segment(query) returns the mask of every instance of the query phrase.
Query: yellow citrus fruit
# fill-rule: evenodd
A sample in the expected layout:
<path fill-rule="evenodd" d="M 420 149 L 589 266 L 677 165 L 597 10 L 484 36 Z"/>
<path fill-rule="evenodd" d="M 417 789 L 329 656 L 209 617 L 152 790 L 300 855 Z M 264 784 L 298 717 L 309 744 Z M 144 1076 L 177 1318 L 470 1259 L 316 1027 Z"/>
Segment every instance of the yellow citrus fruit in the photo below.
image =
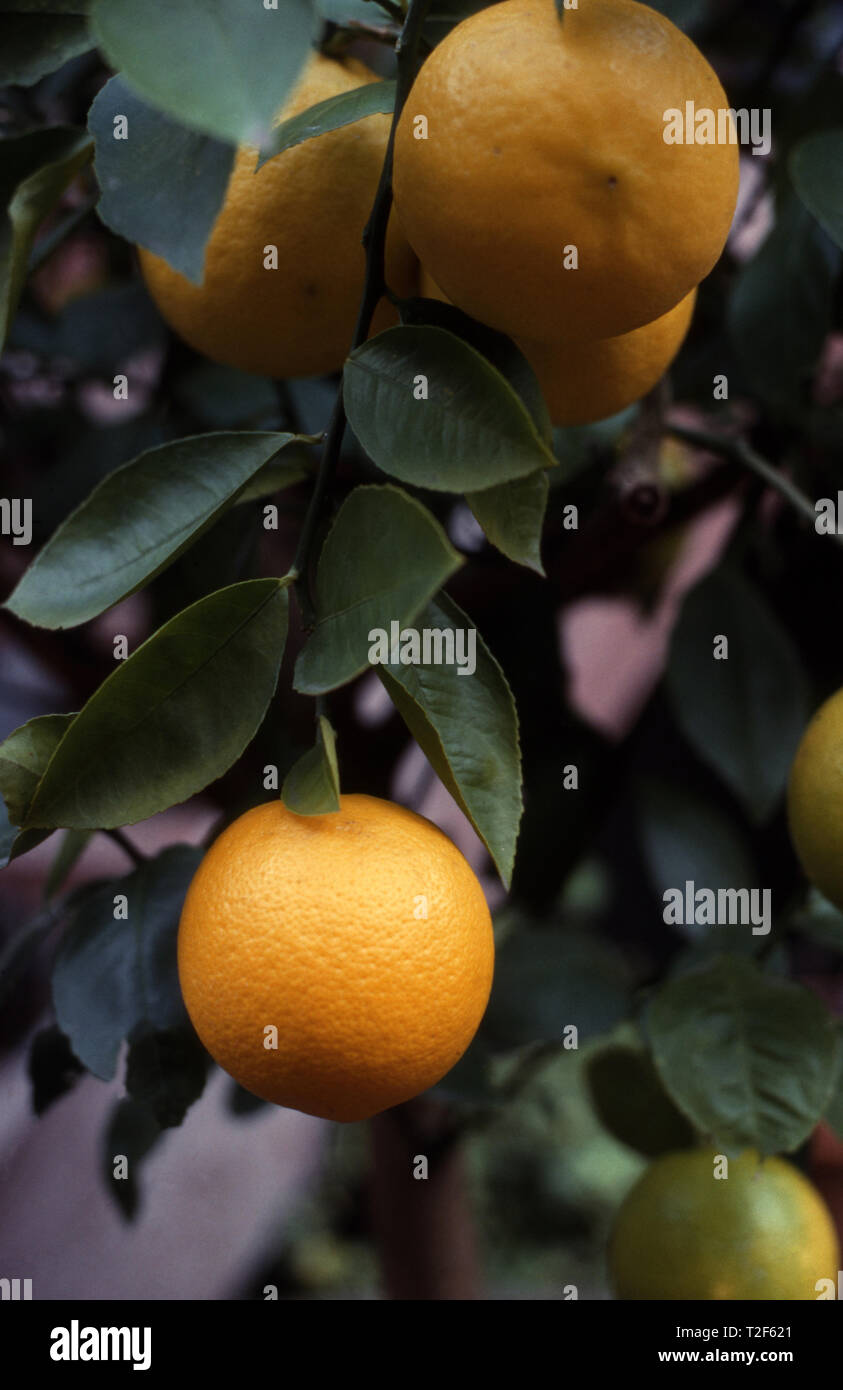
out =
<path fill-rule="evenodd" d="M 656 1160 L 644 1173 L 621 1205 L 611 1238 L 609 1256 L 611 1281 L 618 1298 L 630 1300 L 810 1300 L 818 1298 L 817 1281 L 837 1278 L 839 1247 L 831 1216 L 820 1194 L 796 1168 L 778 1157 L 762 1159 L 750 1150 L 729 1161 L 728 1178 L 714 1178 L 714 1151 L 695 1149 L 668 1154 Z"/>
<path fill-rule="evenodd" d="M 788 793 L 788 812 L 791 838 L 805 873 L 827 899 L 843 911 L 843 689 L 833 695 L 819 708 L 802 736 L 790 774 Z"/>
<path fill-rule="evenodd" d="M 209 849 L 188 889 L 178 933 L 178 969 L 185 1005 L 200 1038 L 214 1059 L 248 1090 L 268 1101 L 334 1120 L 359 1121 L 410 1098 L 437 1082 L 463 1054 L 483 1017 L 491 986 L 494 952 L 490 914 L 478 879 L 451 840 L 424 818 L 393 803 L 364 795 L 343 795 L 337 814 L 296 816 L 279 801 L 258 806 L 238 818 Z M 277 1028 L 277 1049 L 265 1045 L 270 1027 Z"/>
<path fill-rule="evenodd" d="M 203 283 L 197 286 L 148 250 L 139 249 L 141 268 L 148 287 L 164 318 L 191 346 L 217 362 L 274 377 L 308 376 L 338 369 L 349 352 L 366 270 L 361 238 L 372 207 L 387 144 L 390 117 L 376 114 L 290 148 L 269 161 L 256 174 L 257 152 L 245 146 L 237 152 L 224 201 L 207 244 Z M 322 101 L 376 80 L 376 75 L 354 59 L 336 60 L 314 53 L 278 118 L 283 121 Z M 386 261 L 387 283 L 399 294 L 411 293 L 415 278 L 415 259 L 393 216 L 389 226 Z M 392 307 L 383 301 L 376 314 L 375 332 L 397 321 Z M 265 269 L 266 247 L 278 247 L 278 269 Z"/>
<path fill-rule="evenodd" d="M 677 305 L 657 320 L 619 336 L 582 342 L 540 343 L 517 339 L 517 344 L 535 372 L 553 424 L 559 426 L 581 425 L 602 419 L 617 413 L 639 399 L 655 386 L 678 353 L 689 328 L 697 296 L 696 288 Z M 422 266 L 419 289 L 423 297 L 449 301 Z"/>
<path fill-rule="evenodd" d="M 560 344 L 532 343 L 520 338 L 517 343 L 535 372 L 553 423 L 559 426 L 581 425 L 602 419 L 617 413 L 641 398 L 656 385 L 677 355 L 690 325 L 697 293 L 695 288 L 680 303 L 656 320 L 618 336 L 587 341 Z"/>
<path fill-rule="evenodd" d="M 426 60 L 411 90 L 397 129 L 394 174 L 396 207 L 411 245 L 448 297 L 464 311 L 507 334 L 535 341 L 613 337 L 657 319 L 687 296 L 712 268 L 725 243 L 736 203 L 738 183 L 737 144 L 665 143 L 666 111 L 727 111 L 730 105 L 715 74 L 696 46 L 662 15 L 632 0 L 588 0 L 559 19 L 553 0 L 503 0 L 459 23 Z"/>

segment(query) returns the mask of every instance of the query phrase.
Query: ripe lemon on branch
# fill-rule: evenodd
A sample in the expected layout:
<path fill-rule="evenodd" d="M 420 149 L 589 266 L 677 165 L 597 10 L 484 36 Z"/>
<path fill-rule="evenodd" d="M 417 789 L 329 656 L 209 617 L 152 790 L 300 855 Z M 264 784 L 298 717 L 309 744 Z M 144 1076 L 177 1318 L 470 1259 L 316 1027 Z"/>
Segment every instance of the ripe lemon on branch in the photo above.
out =
<path fill-rule="evenodd" d="M 714 1178 L 714 1151 L 701 1149 L 666 1154 L 655 1161 L 644 1173 L 621 1205 L 611 1238 L 609 1256 L 611 1280 L 618 1298 L 637 1300 L 809 1300 L 818 1298 L 817 1281 L 837 1278 L 839 1247 L 831 1216 L 820 1194 L 794 1166 L 776 1156 L 762 1160 L 750 1150 L 729 1161 L 728 1177 Z"/>
<path fill-rule="evenodd" d="M 364 281 L 365 259 L 361 238 L 372 207 L 388 140 L 390 116 L 375 114 L 282 151 L 256 172 L 258 151 L 245 146 L 237 152 L 223 204 L 207 244 L 203 282 L 197 286 L 153 253 L 139 248 L 142 274 L 163 317 L 193 348 L 220 363 L 279 378 L 314 375 L 339 369 L 349 351 Z M 324 100 L 377 80 L 373 72 L 354 59 L 336 60 L 313 53 L 277 120 L 283 121 Z M 409 294 L 415 282 L 416 261 L 393 216 L 389 225 L 386 253 L 386 282 L 399 294 Z M 374 332 L 397 321 L 392 307 L 384 300 L 375 315 Z M 278 269 L 265 268 L 266 247 L 277 247 Z"/>
<path fill-rule="evenodd" d="M 614 337 L 658 319 L 685 298 L 711 270 L 723 248 L 735 208 L 738 184 L 737 144 L 665 143 L 666 112 L 728 110 L 729 102 L 713 70 L 694 44 L 661 14 L 632 0 L 588 0 L 559 18 L 553 0 L 503 0 L 460 22 L 425 61 L 408 97 L 395 134 L 394 187 L 397 210 L 411 245 L 445 294 L 464 312 L 513 337 L 547 342 Z"/>
<path fill-rule="evenodd" d="M 178 969 L 185 1005 L 200 1038 L 216 1062 L 248 1090 L 269 1101 L 333 1120 L 357 1121 L 411 1098 L 440 1080 L 464 1053 L 482 1018 L 490 992 L 494 958 L 491 918 L 480 884 L 466 860 L 446 835 L 425 819 L 393 803 L 364 795 L 343 795 L 337 814 L 297 816 L 276 800 L 243 814 L 217 839 L 201 863 L 187 893 L 179 928 Z"/>

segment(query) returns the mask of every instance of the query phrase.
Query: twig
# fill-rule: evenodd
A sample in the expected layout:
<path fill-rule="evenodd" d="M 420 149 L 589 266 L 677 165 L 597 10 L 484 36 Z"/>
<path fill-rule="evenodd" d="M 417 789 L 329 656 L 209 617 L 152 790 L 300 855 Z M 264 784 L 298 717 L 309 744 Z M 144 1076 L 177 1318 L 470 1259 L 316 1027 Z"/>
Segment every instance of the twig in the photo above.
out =
<path fill-rule="evenodd" d="M 108 829 L 103 832 L 113 839 L 134 863 L 137 867 L 141 867 L 145 865 L 147 861 L 146 857 L 129 839 L 121 829 Z"/>
<path fill-rule="evenodd" d="M 395 105 L 385 158 L 370 217 L 363 234 L 363 244 L 366 256 L 365 284 L 351 346 L 351 352 L 366 340 L 376 308 L 385 291 L 385 250 L 387 229 L 392 203 L 392 170 L 395 135 L 398 121 L 415 76 L 423 27 L 431 0 L 412 0 L 395 47 L 398 67 Z M 313 542 L 326 497 L 330 489 L 339 460 L 346 423 L 346 416 L 341 382 L 325 439 L 316 481 L 300 536 L 292 569 L 296 584 L 296 591 L 305 627 L 312 627 L 316 619 L 310 581 Z"/>
<path fill-rule="evenodd" d="M 731 438 L 676 424 L 668 424 L 668 431 L 676 437 L 688 443 L 715 453 L 749 469 L 780 494 L 794 509 L 814 526 L 816 522 L 816 511 L 814 503 L 779 470 L 772 465 L 741 439 Z M 843 537 L 835 535 L 837 543 L 843 545 Z"/>

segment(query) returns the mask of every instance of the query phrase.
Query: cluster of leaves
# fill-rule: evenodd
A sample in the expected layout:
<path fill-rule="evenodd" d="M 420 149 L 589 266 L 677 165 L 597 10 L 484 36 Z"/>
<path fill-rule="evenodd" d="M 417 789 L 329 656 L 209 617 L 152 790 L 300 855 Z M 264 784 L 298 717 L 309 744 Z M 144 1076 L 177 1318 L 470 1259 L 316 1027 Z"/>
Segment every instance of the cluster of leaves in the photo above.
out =
<path fill-rule="evenodd" d="M 393 624 L 446 629 L 473 625 L 444 587 L 472 570 L 447 533 L 456 508 L 467 505 L 508 577 L 513 602 L 473 594 L 488 620 L 471 680 L 446 666 L 377 668 L 392 704 L 480 835 L 506 882 L 512 874 L 526 776 L 526 814 L 513 892 L 523 920 L 503 941 L 493 1003 L 477 1043 L 444 1089 L 476 1106 L 495 1100 L 495 1060 L 557 1043 L 568 1022 L 589 1043 L 634 1017 L 641 1029 L 594 1054 L 594 1099 L 607 1124 L 645 1153 L 699 1136 L 771 1151 L 797 1148 L 823 1113 L 842 1127 L 838 1031 L 829 1012 L 805 988 L 782 979 L 784 940 L 809 939 L 839 953 L 843 928 L 827 904 L 789 904 L 770 943 L 716 929 L 715 937 L 627 947 L 636 932 L 612 932 L 612 909 L 592 915 L 573 932 L 552 906 L 583 853 L 599 842 L 606 806 L 625 796 L 647 880 L 638 917 L 659 915 L 655 894 L 688 878 L 714 889 L 767 882 L 790 759 L 817 685 L 831 681 L 824 626 L 806 630 L 786 577 L 794 564 L 819 593 L 833 570 L 789 520 L 740 534 L 727 563 L 690 593 L 675 631 L 665 684 L 627 748 L 611 751 L 556 703 L 564 679 L 547 634 L 570 591 L 548 563 L 550 600 L 536 598 L 543 530 L 558 550 L 575 543 L 555 525 L 560 494 L 586 510 L 601 503 L 601 465 L 623 433 L 623 419 L 589 431 L 552 431 L 534 376 L 515 346 L 449 306 L 414 299 L 401 305 L 401 323 L 353 351 L 341 385 L 357 473 L 323 543 L 315 579 L 315 623 L 295 661 L 294 689 L 304 695 L 342 694 L 367 666 L 368 631 Z M 8 0 L 0 17 L 0 79 L 35 95 L 65 73 L 117 70 L 97 91 L 83 124 L 19 123 L 0 143 L 5 214 L 0 233 L 0 335 L 12 348 L 109 378 L 133 351 L 163 341 L 161 326 L 134 282 L 98 289 L 48 321 L 34 310 L 27 279 L 79 219 L 56 211 L 74 179 L 92 191 L 114 257 L 122 240 L 147 246 L 197 283 L 237 143 L 252 143 L 262 160 L 395 103 L 394 81 L 371 84 L 273 129 L 272 121 L 324 20 L 341 25 L 367 6 L 279 0 L 279 10 L 236 0 L 175 1 L 149 9 L 124 0 Z M 38 716 L 0 745 L 0 852 L 13 859 L 60 828 L 66 829 L 53 880 L 62 879 L 91 831 L 133 824 L 217 782 L 266 729 L 281 671 L 294 577 L 220 571 L 217 547 L 188 603 L 170 600 L 166 620 L 71 714 Z M 66 456 L 57 526 L 5 605 L 21 622 L 58 633 L 86 625 L 132 593 L 148 592 L 281 493 L 311 482 L 316 436 L 292 422 L 269 383 L 173 357 L 167 410 L 136 419 L 92 461 Z M 716 425 L 733 425 L 732 405 L 711 403 L 712 376 L 726 373 L 732 395 L 752 404 L 755 435 L 806 489 L 835 488 L 834 451 L 843 440 L 841 409 L 818 407 L 810 390 L 828 333 L 840 325 L 843 133 L 837 128 L 841 79 L 804 35 L 788 81 L 777 86 L 774 62 L 734 86 L 733 103 L 776 101 L 775 218 L 769 237 L 745 265 L 729 261 L 701 292 L 701 323 L 675 374 L 680 397 L 705 404 Z M 201 1091 L 205 1066 L 175 993 L 174 926 L 196 856 L 181 847 L 70 905 L 53 981 L 57 1020 L 76 1058 L 97 1076 L 113 1077 L 120 1042 L 129 1040 L 128 1099 L 115 1116 L 125 1151 L 141 1154 Z M 302 814 L 335 806 L 340 783 L 331 722 L 320 714 L 315 744 L 287 771 L 283 799 Z M 728 52 L 730 37 L 698 0 L 658 6 Z M 13 941 L 1 977 L 12 980 L 55 922 L 52 911 Z M 45 1039 L 32 1056 L 47 1095 L 68 1055 Z M 678 742 L 678 766 L 646 758 L 648 720 Z M 433 43 L 471 6 L 433 6 L 425 33 Z M 112 917 L 115 893 L 130 900 L 132 931 Z M 111 136 L 116 115 L 130 120 L 132 152 Z M 562 764 L 579 767 L 580 791 L 561 791 Z M 711 661 L 711 640 L 729 634 L 730 660 Z M 408 387 L 426 377 L 423 407 Z M 516 688 L 522 735 L 503 666 Z"/>

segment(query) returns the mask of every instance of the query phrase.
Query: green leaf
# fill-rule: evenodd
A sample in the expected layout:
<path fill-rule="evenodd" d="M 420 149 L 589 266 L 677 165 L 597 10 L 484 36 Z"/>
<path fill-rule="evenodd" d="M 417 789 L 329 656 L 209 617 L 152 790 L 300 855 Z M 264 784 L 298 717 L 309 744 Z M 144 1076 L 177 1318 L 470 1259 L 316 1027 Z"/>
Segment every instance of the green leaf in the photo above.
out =
<path fill-rule="evenodd" d="M 46 939 L 58 924 L 59 914 L 53 906 L 46 908 L 21 928 L 15 931 L 0 947 L 0 1011 L 4 1010 L 21 980 L 34 963 Z"/>
<path fill-rule="evenodd" d="M 52 5 L 35 13 L 3 13 L 0 17 L 0 85 L 15 84 L 29 86 L 60 67 L 68 60 L 90 49 L 93 45 L 85 17 L 75 13 L 59 13 L 59 5 Z"/>
<path fill-rule="evenodd" d="M 430 632 L 432 662 L 428 664 L 385 664 L 376 668 L 391 699 L 436 772 L 487 847 L 505 884 L 510 882 L 522 810 L 520 757 L 517 710 L 504 674 L 468 618 L 453 601 L 442 592 L 418 615 L 417 630 Z M 435 661 L 438 645 L 442 654 L 447 652 L 448 634 L 475 632 L 476 670 L 468 675 L 459 674 L 469 666 Z M 453 640 L 454 654 L 467 656 L 469 648 L 460 649 L 456 635 Z"/>
<path fill-rule="evenodd" d="M 105 1183 L 124 1217 L 130 1221 L 134 1219 L 140 1202 L 137 1174 L 141 1163 L 161 1137 L 162 1131 L 150 1109 L 144 1104 L 128 1097 L 116 1102 L 102 1139 L 102 1169 Z M 115 1177 L 115 1159 L 119 1156 L 126 1160 L 126 1176 Z"/>
<path fill-rule="evenodd" d="M 301 757 L 286 776 L 282 789 L 282 799 L 289 810 L 300 815 L 320 815 L 340 811 L 340 781 L 336 755 L 334 730 L 327 719 L 319 715 L 316 745 Z"/>
<path fill-rule="evenodd" d="M 753 388 L 775 414 L 798 418 L 807 406 L 808 386 L 833 320 L 834 286 L 841 266 L 841 253 L 792 194 L 781 209 L 774 228 L 753 259 L 741 269 L 734 286 L 727 316 L 729 330 L 740 362 Z"/>
<path fill-rule="evenodd" d="M 417 486 L 453 492 L 471 492 L 492 487 L 555 465 L 555 458 L 524 403 L 512 385 L 478 351 L 451 333 L 433 326 L 404 326 L 389 329 L 355 349 L 347 360 L 344 372 L 344 398 L 349 421 L 361 444 L 377 465 L 390 475 Z M 415 399 L 416 378 L 426 377 L 428 399 Z"/>
<path fill-rule="evenodd" d="M 794 1151 L 808 1136 L 828 1105 L 838 1063 L 838 1036 L 833 1017 L 816 996 L 797 984 L 764 974 L 744 956 L 723 955 L 703 968 L 663 984 L 647 1011 L 647 1025 L 659 1074 L 676 1104 L 700 1132 L 734 1148 L 755 1147 L 764 1155 Z"/>
<path fill-rule="evenodd" d="M 185 1027 L 187 1018 L 178 982 L 176 952 L 178 923 L 185 894 L 202 856 L 199 850 L 179 844 L 164 851 L 124 878 L 106 883 L 86 898 L 60 942 L 53 972 L 52 985 L 56 1016 L 76 1055 L 93 1074 L 107 1081 L 114 1077 L 120 1045 L 143 1024 L 159 1030 Z M 126 917 L 115 917 L 115 896 L 126 898 Z"/>
<path fill-rule="evenodd" d="M 307 59 L 316 28 L 312 11 L 306 0 L 285 0 L 273 11 L 252 0 L 168 0 L 167 5 L 139 6 L 136 0 L 94 0 L 91 16 L 94 32 L 109 62 L 141 96 L 182 123 L 222 139 L 261 148 L 271 128 L 272 121 Z"/>
<path fill-rule="evenodd" d="M 4 606 L 32 625 L 53 628 L 68 628 L 89 620 L 145 585 L 209 529 L 258 471 L 296 436 L 270 433 L 220 433 L 179 440 L 146 452 L 107 476 L 57 530 L 25 573 Z"/>
<path fill-rule="evenodd" d="M 613 1028 L 630 1008 L 628 974 L 617 953 L 586 937 L 564 934 L 548 929 L 527 928 L 516 931 L 505 940 L 498 953 L 491 999 L 482 1027 L 483 1035 L 492 1046 L 504 1049 L 536 1042 L 558 1041 L 561 1048 L 565 1029 L 572 1024 L 578 1029 L 578 1044 Z"/>
<path fill-rule="evenodd" d="M 463 562 L 439 524 L 420 503 L 396 487 L 388 486 L 359 486 L 346 498 L 321 549 L 315 584 L 317 621 L 315 630 L 299 656 L 295 670 L 295 688 L 305 694 L 319 694 L 348 682 L 369 666 L 370 631 L 376 628 L 389 630 L 391 622 L 408 625 Z"/>
<path fill-rule="evenodd" d="M 616 1139 L 650 1158 L 691 1145 L 695 1142 L 694 1130 L 667 1094 L 649 1054 L 643 1047 L 621 1042 L 612 1042 L 593 1054 L 587 1061 L 586 1073 L 595 1110 L 601 1122 Z"/>
<path fill-rule="evenodd" d="M 57 1100 L 71 1089 L 86 1070 L 72 1052 L 69 1041 L 57 1026 L 51 1025 L 36 1033 L 30 1049 L 27 1069 L 32 1088 L 32 1108 L 35 1115 L 40 1116 Z"/>
<path fill-rule="evenodd" d="M 686 881 L 693 881 L 697 887 L 717 890 L 721 888 L 749 888 L 759 886 L 758 873 L 741 827 L 719 808 L 690 791 L 685 785 L 649 779 L 641 786 L 637 823 L 651 880 L 660 898 L 669 889 L 684 889 Z M 691 934 L 709 932 L 708 928 L 689 924 Z"/>
<path fill-rule="evenodd" d="M 547 473 L 542 469 L 535 473 L 482 491 L 467 493 L 466 501 L 491 544 L 516 563 L 521 564 L 544 576 L 545 572 L 541 562 L 541 538 L 548 497 L 549 485 Z"/>
<path fill-rule="evenodd" d="M 39 227 L 78 172 L 90 159 L 93 147 L 87 133 L 71 127 L 55 125 L 0 140 L 0 203 L 5 209 L 0 222 L 0 350 L 4 345 L 28 272 L 30 253 Z"/>
<path fill-rule="evenodd" d="M 843 178 L 840 173 L 843 168 L 843 129 L 819 132 L 807 138 L 792 151 L 789 161 L 789 169 L 796 190 L 801 200 L 838 247 L 843 248 Z"/>
<path fill-rule="evenodd" d="M 52 756 L 74 719 L 73 713 L 37 716 L 14 731 L 0 746 L 0 788 L 10 821 L 17 826 L 25 825 L 35 793 Z"/>
<path fill-rule="evenodd" d="M 5 802 L 0 794 L 0 869 L 8 864 L 17 834 L 17 828 L 10 822 Z"/>
<path fill-rule="evenodd" d="M 200 1097 L 204 1089 L 208 1065 L 208 1056 L 190 1025 L 159 1030 L 144 1023 L 133 1031 L 127 1062 L 126 1087 L 128 1095 L 148 1106 L 161 1128 L 177 1127 L 181 1124 L 189 1107 Z"/>
<path fill-rule="evenodd" d="M 553 430 L 545 401 L 535 373 L 524 355 L 511 338 L 474 319 L 451 303 L 437 299 L 412 298 L 400 301 L 401 322 L 413 326 L 426 325 L 444 330 L 462 340 L 483 357 L 509 382 L 528 410 L 542 439 L 549 444 L 552 440 Z"/>
<path fill-rule="evenodd" d="M 249 580 L 218 591 L 186 608 L 151 637 L 107 678 L 71 723 L 45 771 L 28 812 L 28 827 L 110 828 L 135 823 L 186 799 L 222 775 L 239 757 L 260 726 L 275 688 L 287 633 L 288 607 L 286 580 Z"/>
<path fill-rule="evenodd" d="M 823 947 L 843 954 L 843 914 L 817 891 L 813 886 L 809 892 L 807 902 L 792 914 L 788 924 L 793 930 L 807 936 Z"/>
<path fill-rule="evenodd" d="M 195 284 L 202 281 L 206 244 L 225 196 L 235 152 L 234 145 L 187 128 L 150 106 L 117 75 L 104 84 L 90 108 L 88 125 L 95 142 L 95 168 L 101 194 L 97 212 L 104 223 L 119 235 L 156 253 Z M 127 118 L 128 139 L 115 139 L 114 121 L 118 115 Z"/>
<path fill-rule="evenodd" d="M 699 756 L 718 772 L 756 822 L 763 822 L 772 813 L 784 792 L 793 756 L 809 716 L 809 697 L 798 651 L 757 590 L 738 574 L 722 567 L 698 584 L 686 598 L 672 640 L 666 684 L 677 722 Z M 713 659 L 714 638 L 728 637 L 728 659 Z"/>
<path fill-rule="evenodd" d="M 68 830 L 63 834 L 59 848 L 51 865 L 45 885 L 45 897 L 48 901 L 61 890 L 68 876 L 87 846 L 94 832 L 86 831 Z"/>
<path fill-rule="evenodd" d="M 396 82 L 391 79 L 367 84 L 326 99 L 314 105 L 274 127 L 261 153 L 259 167 L 282 152 L 306 141 L 378 113 L 391 114 L 394 107 Z"/>

